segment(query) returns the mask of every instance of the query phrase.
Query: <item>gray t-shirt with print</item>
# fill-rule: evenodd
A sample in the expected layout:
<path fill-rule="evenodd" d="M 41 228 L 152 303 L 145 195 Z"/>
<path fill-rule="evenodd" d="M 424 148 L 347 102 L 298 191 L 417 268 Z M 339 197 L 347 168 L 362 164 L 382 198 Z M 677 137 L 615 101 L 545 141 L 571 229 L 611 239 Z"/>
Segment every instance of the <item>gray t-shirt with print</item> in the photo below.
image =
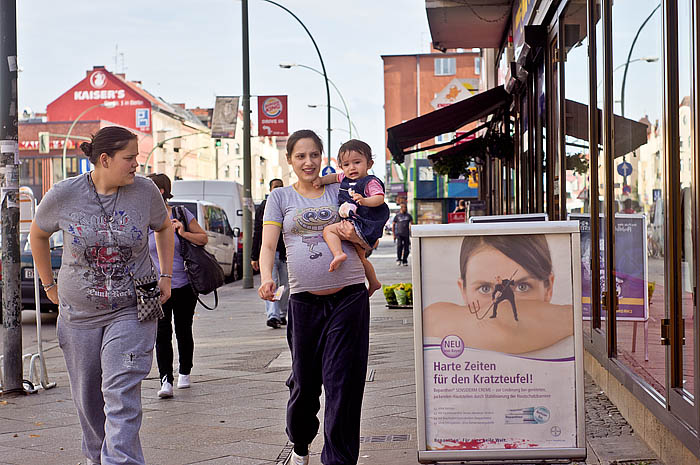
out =
<path fill-rule="evenodd" d="M 40 229 L 48 233 L 63 231 L 63 245 L 62 264 L 58 275 L 59 313 L 64 323 L 78 327 L 93 328 L 104 326 L 115 321 L 137 318 L 136 300 L 131 271 L 136 279 L 148 275 L 152 272 L 148 246 L 148 229 L 160 229 L 168 215 L 160 191 L 150 179 L 137 175 L 133 184 L 120 187 L 116 194 L 99 196 L 105 211 L 113 218 L 105 217 L 88 178 L 89 173 L 58 182 L 46 193 L 39 205 L 36 214 L 36 222 Z"/>
<path fill-rule="evenodd" d="M 303 197 L 291 186 L 274 189 L 268 197 L 263 220 L 263 224 L 275 224 L 281 227 L 287 252 L 287 263 L 291 293 L 326 290 L 365 282 L 364 269 L 354 246 L 350 242 L 342 241 L 342 247 L 348 258 L 340 267 L 333 272 L 328 271 L 333 256 L 324 240 L 322 233 L 325 226 L 340 221 L 337 202 L 339 183 L 326 185 L 322 195 L 316 198 Z"/>

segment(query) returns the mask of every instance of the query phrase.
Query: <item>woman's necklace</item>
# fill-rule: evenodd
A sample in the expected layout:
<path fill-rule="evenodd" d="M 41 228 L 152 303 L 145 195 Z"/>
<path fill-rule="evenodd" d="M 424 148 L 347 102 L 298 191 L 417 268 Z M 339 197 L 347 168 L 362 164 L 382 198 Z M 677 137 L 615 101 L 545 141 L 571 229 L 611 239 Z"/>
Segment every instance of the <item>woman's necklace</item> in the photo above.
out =
<path fill-rule="evenodd" d="M 92 189 L 95 195 L 95 197 L 108 224 L 111 231 L 111 224 L 114 220 L 114 212 L 116 209 L 120 192 L 120 187 L 117 187 L 117 191 L 116 196 L 114 202 L 114 208 L 112 208 L 112 214 L 107 213 L 97 191 L 96 187 L 92 178 L 92 172 L 87 173 L 88 182 Z"/>

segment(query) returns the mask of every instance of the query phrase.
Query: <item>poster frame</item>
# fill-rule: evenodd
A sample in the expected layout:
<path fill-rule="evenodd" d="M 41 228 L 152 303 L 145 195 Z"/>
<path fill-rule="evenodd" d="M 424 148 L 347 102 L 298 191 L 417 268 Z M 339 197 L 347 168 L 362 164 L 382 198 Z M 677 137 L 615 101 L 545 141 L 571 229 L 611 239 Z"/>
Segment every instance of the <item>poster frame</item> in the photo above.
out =
<path fill-rule="evenodd" d="M 484 223 L 480 224 L 460 223 L 432 225 L 413 225 L 410 235 L 414 238 L 412 272 L 414 302 L 413 307 L 415 368 L 416 378 L 417 439 L 418 459 L 419 463 L 451 462 L 466 462 L 472 464 L 486 463 L 495 465 L 521 463 L 525 461 L 560 460 L 586 460 L 586 444 L 584 398 L 584 370 L 580 248 L 580 234 L 578 221 L 536 221 L 534 222 Z M 576 416 L 576 447 L 528 449 L 471 450 L 427 450 L 425 397 L 422 276 L 422 242 L 424 238 L 449 237 L 473 235 L 519 235 L 522 234 L 569 234 L 571 248 L 572 286 L 572 301 L 574 316 L 574 332 L 575 408 L 572 414 Z"/>
<path fill-rule="evenodd" d="M 648 245 L 647 240 L 648 228 L 646 218 L 646 214 L 642 213 L 627 214 L 623 213 L 616 213 L 614 218 L 629 219 L 637 219 L 642 220 L 642 241 L 643 253 L 644 281 L 647 286 L 649 282 L 648 269 Z M 649 304 L 648 292 L 643 293 L 644 313 L 644 317 L 633 317 L 621 315 L 616 315 L 616 321 L 640 322 L 645 323 L 649 320 Z M 590 223 L 590 214 L 582 213 L 571 213 L 566 217 L 571 221 L 579 222 L 579 218 L 588 218 Z M 601 212 L 599 216 L 601 225 L 603 224 L 604 216 Z M 591 316 L 583 316 L 584 321 L 591 321 Z M 601 321 L 605 321 L 606 316 L 601 315 Z M 605 270 L 601 269 L 601 275 Z"/>
<path fill-rule="evenodd" d="M 480 223 L 519 222 L 548 221 L 548 213 L 531 213 L 529 214 L 521 214 L 499 215 L 470 216 L 469 223 Z"/>

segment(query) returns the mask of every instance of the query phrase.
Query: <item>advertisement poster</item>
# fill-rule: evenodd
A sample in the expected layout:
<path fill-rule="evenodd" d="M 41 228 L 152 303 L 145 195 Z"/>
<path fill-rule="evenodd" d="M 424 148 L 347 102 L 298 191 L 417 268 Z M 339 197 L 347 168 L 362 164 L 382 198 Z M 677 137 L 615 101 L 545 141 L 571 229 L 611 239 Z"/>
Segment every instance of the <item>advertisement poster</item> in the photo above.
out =
<path fill-rule="evenodd" d="M 518 451 L 571 450 L 581 446 L 577 410 L 582 404 L 582 386 L 576 384 L 582 368 L 577 366 L 576 315 L 580 318 L 580 304 L 574 305 L 578 282 L 573 269 L 580 264 L 572 262 L 572 253 L 578 250 L 577 233 L 515 233 L 520 230 L 545 231 L 553 223 L 531 224 L 444 225 L 459 228 L 464 234 L 448 236 L 431 235 L 420 238 L 420 301 L 425 449 L 429 451 L 465 451 L 502 453 L 513 458 L 527 458 Z M 558 222 L 576 231 L 576 223 Z M 420 226 L 416 226 L 414 236 L 421 235 Z"/>
<path fill-rule="evenodd" d="M 259 123 L 258 130 L 260 136 L 288 136 L 287 106 L 287 95 L 280 96 L 258 96 L 258 115 Z"/>
<path fill-rule="evenodd" d="M 217 96 L 215 102 L 215 106 L 212 119 L 212 138 L 235 138 L 235 133 L 239 103 L 239 97 L 235 97 Z"/>
<path fill-rule="evenodd" d="M 647 263 L 646 220 L 645 215 L 637 214 L 616 214 L 615 221 L 615 259 L 616 280 L 615 287 L 619 301 L 617 312 L 617 319 L 631 321 L 646 321 L 648 317 Z M 582 309 L 584 319 L 591 319 L 591 250 L 590 217 L 584 214 L 570 214 L 569 218 L 580 222 L 582 300 L 583 304 Z M 601 215 L 599 240 L 601 255 L 600 287 L 602 292 L 606 290 L 605 275 L 605 261 L 603 233 L 603 216 Z M 605 318 L 606 311 L 601 308 L 601 317 Z"/>

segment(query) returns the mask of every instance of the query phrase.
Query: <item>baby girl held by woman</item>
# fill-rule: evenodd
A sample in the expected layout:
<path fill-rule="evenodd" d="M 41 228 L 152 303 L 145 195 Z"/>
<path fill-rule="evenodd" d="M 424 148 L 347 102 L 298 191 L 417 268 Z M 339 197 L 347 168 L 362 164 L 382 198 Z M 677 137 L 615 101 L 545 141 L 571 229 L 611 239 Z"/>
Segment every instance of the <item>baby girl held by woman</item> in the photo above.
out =
<path fill-rule="evenodd" d="M 343 173 L 324 175 L 316 181 L 320 186 L 337 182 L 341 183 L 338 196 L 339 214 L 354 225 L 357 238 L 353 243 L 362 262 L 369 285 L 369 296 L 381 287 L 372 264 L 366 259 L 366 252 L 374 247 L 383 233 L 384 227 L 389 217 L 389 208 L 384 202 L 384 186 L 381 180 L 367 172 L 373 165 L 371 148 L 364 142 L 352 138 L 339 148 L 338 161 Z M 323 236 L 334 258 L 330 264 L 330 273 L 338 268 L 348 258 L 341 248 L 341 239 L 337 232 L 340 222 L 324 227 Z"/>

